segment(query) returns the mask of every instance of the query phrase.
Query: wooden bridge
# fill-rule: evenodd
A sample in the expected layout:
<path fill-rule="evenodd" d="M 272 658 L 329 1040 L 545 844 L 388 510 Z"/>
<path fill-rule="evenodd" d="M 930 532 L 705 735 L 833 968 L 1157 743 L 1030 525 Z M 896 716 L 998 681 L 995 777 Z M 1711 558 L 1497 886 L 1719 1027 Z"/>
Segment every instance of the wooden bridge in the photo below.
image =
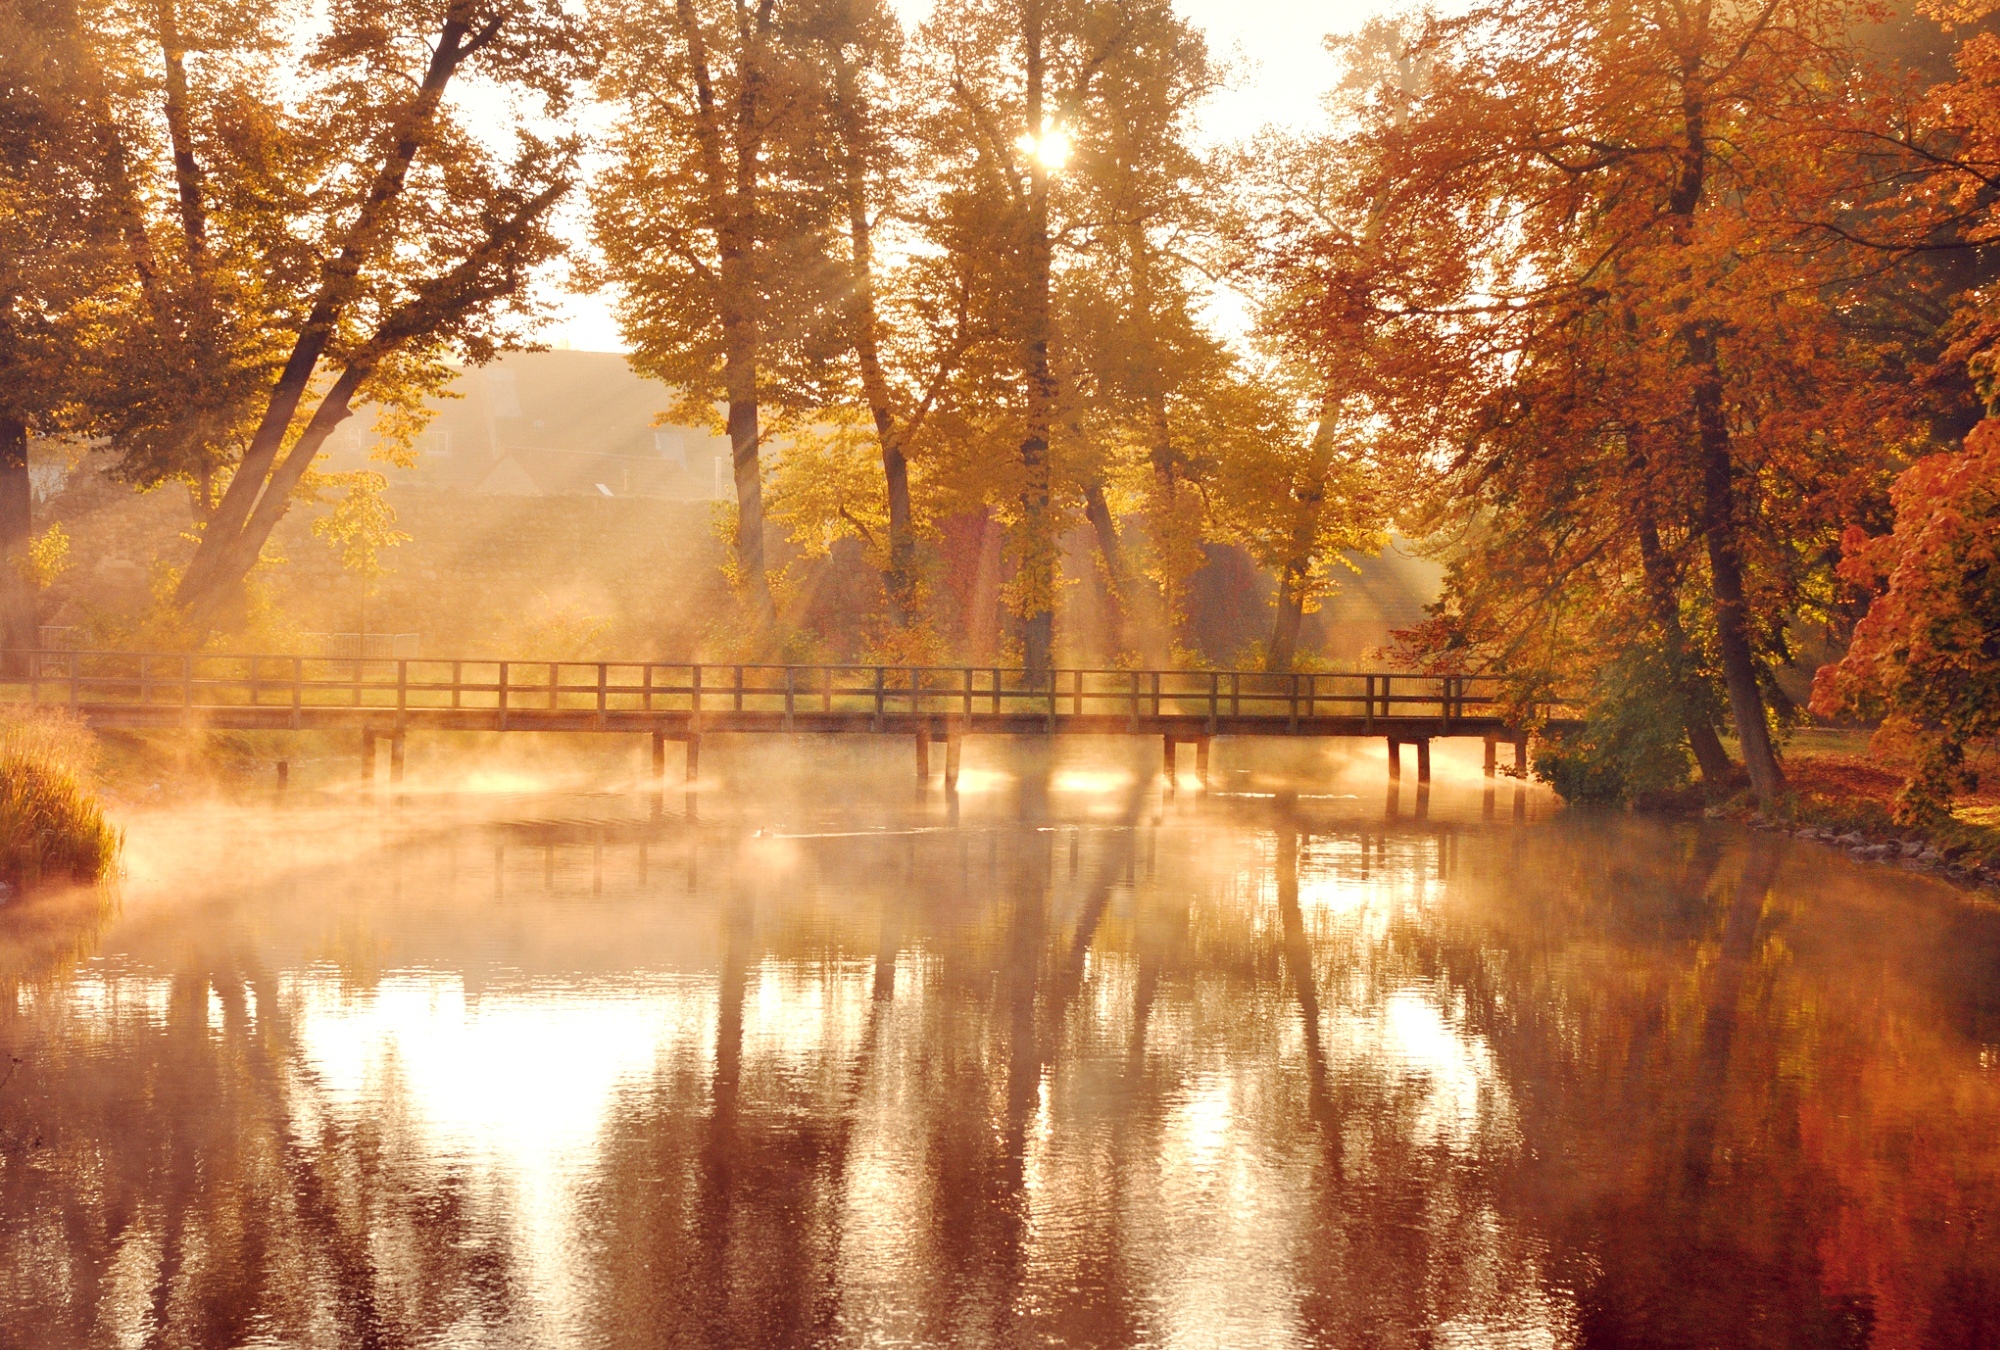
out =
<path fill-rule="evenodd" d="M 964 735 L 1123 734 L 1161 737 L 1171 774 L 1178 745 L 1193 744 L 1202 777 L 1213 737 L 1385 737 L 1391 777 L 1401 777 L 1401 745 L 1415 745 L 1419 781 L 1430 778 L 1429 742 L 1440 737 L 1481 738 L 1487 774 L 1496 772 L 1496 746 L 1512 743 L 1517 771 L 1524 767 L 1528 730 L 1570 723 L 1570 710 L 1559 703 L 1527 709 L 1507 700 L 1498 676 L 1355 673 L 1062 669 L 1040 675 L 999 667 L 695 664 L 44 651 L 17 656 L 0 675 L 0 699 L 66 706 L 96 727 L 138 730 L 183 727 L 277 731 L 359 731 L 366 775 L 373 777 L 378 737 L 390 740 L 391 778 L 399 780 L 409 731 L 541 731 L 651 734 L 655 775 L 664 775 L 666 741 L 685 745 L 687 779 L 696 777 L 700 737 L 706 733 L 863 733 L 913 737 L 920 779 L 930 779 L 930 743 L 944 741 L 946 785 L 955 783 Z"/>

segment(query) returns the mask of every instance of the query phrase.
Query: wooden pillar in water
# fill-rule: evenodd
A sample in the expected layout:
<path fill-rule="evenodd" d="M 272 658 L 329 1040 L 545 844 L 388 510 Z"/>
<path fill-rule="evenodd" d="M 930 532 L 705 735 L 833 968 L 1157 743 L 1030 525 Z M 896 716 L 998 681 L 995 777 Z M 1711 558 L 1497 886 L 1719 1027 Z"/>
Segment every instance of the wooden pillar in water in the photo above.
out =
<path fill-rule="evenodd" d="M 391 736 L 390 753 L 390 782 L 399 783 L 403 781 L 406 755 L 406 741 L 404 732 L 398 730 Z"/>
<path fill-rule="evenodd" d="M 947 792 L 956 792 L 959 775 L 963 734 L 948 732 L 945 744 L 945 756 L 944 779 Z"/>
<path fill-rule="evenodd" d="M 1209 765 L 1210 737 L 1204 736 L 1196 740 L 1196 772 L 1198 783 L 1206 789 L 1209 781 Z"/>
<path fill-rule="evenodd" d="M 1516 737 L 1514 743 L 1514 765 L 1515 775 L 1520 778 L 1525 779 L 1528 772 L 1528 738 L 1524 735 Z"/>
<path fill-rule="evenodd" d="M 656 730 L 652 733 L 651 746 L 651 766 L 654 779 L 663 783 L 665 767 L 665 736 L 663 732 Z"/>
<path fill-rule="evenodd" d="M 700 739 L 698 735 L 690 733 L 684 740 L 685 761 L 684 781 L 691 784 L 697 781 L 699 776 L 699 759 Z"/>
<path fill-rule="evenodd" d="M 373 730 L 364 730 L 362 737 L 362 777 L 364 782 L 373 783 L 375 778 L 377 757 L 376 734 Z"/>
<path fill-rule="evenodd" d="M 1179 742 L 1170 734 L 1163 737 L 1164 752 L 1163 763 L 1163 773 L 1167 788 L 1171 792 L 1177 785 L 1177 747 Z"/>
<path fill-rule="evenodd" d="M 920 726 L 915 735 L 916 765 L 917 779 L 920 784 L 927 785 L 931 775 L 930 766 L 930 749 L 931 739 L 928 727 Z"/>
<path fill-rule="evenodd" d="M 1400 781 L 1401 775 L 1401 741 L 1394 737 L 1388 737 L 1387 742 L 1387 754 L 1388 776 L 1391 781 Z"/>
<path fill-rule="evenodd" d="M 1497 737 L 1489 735 L 1484 738 L 1483 771 L 1483 776 L 1488 779 L 1495 778 L 1497 771 Z"/>
<path fill-rule="evenodd" d="M 1418 783 L 1427 784 L 1431 779 L 1430 739 L 1427 737 L 1416 740 Z"/>

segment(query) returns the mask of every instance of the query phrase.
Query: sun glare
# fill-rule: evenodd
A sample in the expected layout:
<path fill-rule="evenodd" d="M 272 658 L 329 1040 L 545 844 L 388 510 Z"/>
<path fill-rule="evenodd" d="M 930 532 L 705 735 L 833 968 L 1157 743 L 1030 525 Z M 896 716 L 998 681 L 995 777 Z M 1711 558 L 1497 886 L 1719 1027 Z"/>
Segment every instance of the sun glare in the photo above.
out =
<path fill-rule="evenodd" d="M 1059 127 L 1047 126 L 1039 136 L 1025 131 L 1016 141 L 1016 148 L 1036 159 L 1045 169 L 1058 172 L 1066 165 L 1072 153 L 1073 145 L 1069 135 Z"/>

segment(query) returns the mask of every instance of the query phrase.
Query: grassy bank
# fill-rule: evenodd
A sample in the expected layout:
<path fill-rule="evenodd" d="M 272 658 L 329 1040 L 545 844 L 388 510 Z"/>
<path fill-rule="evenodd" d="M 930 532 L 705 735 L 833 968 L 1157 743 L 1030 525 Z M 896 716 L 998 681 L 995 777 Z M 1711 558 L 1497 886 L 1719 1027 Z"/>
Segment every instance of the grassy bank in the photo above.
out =
<path fill-rule="evenodd" d="M 119 833 L 106 819 L 91 778 L 96 748 L 88 728 L 64 710 L 0 707 L 0 881 L 13 891 L 47 882 L 93 882 L 106 876 L 115 865 L 121 842 Z"/>
<path fill-rule="evenodd" d="M 1829 745 L 1795 746 L 1785 759 L 1787 790 L 1782 809 L 1768 819 L 1746 798 L 1738 798 L 1722 811 L 1764 828 L 1783 828 L 1798 836 L 1841 847 L 1857 858 L 1891 862 L 1940 873 L 1966 884 L 2000 887 L 2000 796 L 1989 791 L 1961 801 L 1951 817 L 1921 825 L 1897 824 L 1893 817 L 1894 798 L 1906 779 L 1902 766 L 1885 764 L 1867 754 L 1861 746 Z"/>

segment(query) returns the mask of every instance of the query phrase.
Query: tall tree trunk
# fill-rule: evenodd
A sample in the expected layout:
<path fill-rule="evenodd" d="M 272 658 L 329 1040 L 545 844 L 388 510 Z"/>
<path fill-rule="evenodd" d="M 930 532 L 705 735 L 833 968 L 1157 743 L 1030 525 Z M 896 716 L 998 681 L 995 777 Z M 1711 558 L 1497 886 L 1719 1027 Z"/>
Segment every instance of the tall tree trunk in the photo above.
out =
<path fill-rule="evenodd" d="M 1702 521 L 1713 589 L 1718 644 L 1732 715 L 1755 795 L 1763 809 L 1773 808 L 1783 787 L 1783 776 L 1772 743 L 1749 630 L 1749 613 L 1742 570 L 1733 457 L 1722 412 L 1720 378 L 1713 361 L 1712 339 L 1705 339 L 1710 360 L 1698 369 L 1694 400 L 1702 453 L 1703 479 Z"/>
<path fill-rule="evenodd" d="M 872 223 L 869 216 L 864 145 L 867 115 L 850 64 L 836 52 L 836 78 L 845 154 L 844 177 L 851 245 L 851 318 L 856 356 L 863 390 L 878 435 L 888 511 L 887 567 L 884 580 L 894 620 L 900 625 L 908 623 L 915 607 L 915 557 L 908 466 L 880 353 L 873 273 Z"/>
<path fill-rule="evenodd" d="M 1691 405 L 1703 474 L 1701 521 L 1710 568 L 1718 641 L 1732 716 L 1756 798 L 1764 809 L 1773 808 L 1784 783 L 1771 740 L 1751 640 L 1741 560 L 1733 449 L 1723 406 L 1723 391 L 1715 333 L 1699 322 L 1688 322 L 1682 326 L 1680 341 L 1692 383 Z M 1707 161 L 1706 112 L 1707 87 L 1697 68 L 1689 67 L 1682 88 L 1684 142 L 1668 207 L 1676 241 L 1684 248 L 1693 246 L 1696 212 L 1705 194 Z M 1692 269 L 1682 270 L 1682 286 L 1693 287 Z"/>
<path fill-rule="evenodd" d="M 165 68 L 165 118 L 171 152 L 189 286 L 183 313 L 173 317 L 183 325 L 186 338 L 184 358 L 191 381 L 191 396 L 197 416 L 192 436 L 197 465 L 194 518 L 204 529 L 216 506 L 213 494 L 218 450 L 210 431 L 215 399 L 212 375 L 220 356 L 220 332 L 206 238 L 206 209 L 202 194 L 202 176 L 194 146 L 185 64 L 186 49 L 178 25 L 175 0 L 159 0 L 156 9 L 157 34 Z"/>
<path fill-rule="evenodd" d="M 1276 673 L 1290 672 L 1296 659 L 1296 646 L 1309 589 L 1328 472 L 1332 462 L 1335 445 L 1334 411 L 1335 400 L 1330 396 L 1325 400 L 1311 446 L 1312 453 L 1303 487 L 1294 486 L 1291 493 L 1296 513 L 1289 557 L 1278 570 L 1278 593 L 1272 640 L 1266 654 L 1265 670 Z"/>
<path fill-rule="evenodd" d="M 1205 561 L 1199 515 L 1200 506 L 1185 478 L 1186 458 L 1174 444 L 1164 396 L 1156 390 L 1147 397 L 1153 494 L 1149 512 L 1156 572 L 1169 650 L 1186 645 L 1189 619 L 1189 593 L 1191 578 Z"/>
<path fill-rule="evenodd" d="M 887 433 L 882 430 L 885 418 L 878 413 L 877 419 L 888 509 L 888 589 L 894 619 L 900 624 L 908 624 L 914 617 L 917 602 L 916 567 L 909 480 L 908 462 L 891 428 Z"/>
<path fill-rule="evenodd" d="M 1302 569 L 1297 564 L 1287 564 L 1278 570 L 1278 586 L 1272 635 L 1266 651 L 1264 668 L 1268 673 L 1290 673 L 1296 660 L 1297 644 L 1302 625 L 1307 580 Z"/>
<path fill-rule="evenodd" d="M 1163 645 L 1169 653 L 1186 645 L 1189 580 L 1205 561 L 1198 521 L 1184 519 L 1186 458 L 1175 445 L 1167 409 L 1154 280 L 1155 253 L 1142 222 L 1132 222 L 1125 232 L 1132 293 L 1130 319 L 1140 356 L 1141 388 L 1146 417 L 1151 475 L 1147 505 L 1148 526 L 1152 545 L 1152 575 L 1159 589 Z"/>
<path fill-rule="evenodd" d="M 1638 533 L 1642 564 L 1649 602 L 1661 634 L 1681 724 L 1705 783 L 1721 787 L 1728 779 L 1733 766 L 1705 710 L 1706 701 L 1698 697 L 1690 686 L 1688 645 L 1681 621 L 1673 564 L 1665 552 L 1649 510 L 1642 510 Z"/>
<path fill-rule="evenodd" d="M 726 385 L 728 396 L 728 423 L 738 507 L 737 548 L 755 619 L 767 634 L 776 624 L 765 559 L 765 518 L 761 474 L 761 436 L 758 404 L 762 337 L 754 250 L 761 189 L 762 103 L 762 47 L 770 6 L 759 6 L 760 21 L 753 35 L 739 6 L 739 29 L 743 46 L 736 99 L 735 178 L 721 235 Z"/>
<path fill-rule="evenodd" d="M 725 377 L 730 391 L 727 424 L 731 443 L 733 476 L 738 508 L 735 544 L 740 574 L 755 619 L 761 629 L 768 630 L 776 618 L 768 581 L 764 548 L 765 527 L 761 472 L 758 402 L 755 386 L 754 358 L 734 354 L 725 360 Z"/>
<path fill-rule="evenodd" d="M 185 66 L 185 49 L 179 32 L 174 0 L 160 0 L 156 11 L 158 35 L 166 71 L 165 109 L 184 244 L 198 293 L 202 288 L 206 270 L 206 221 L 201 196 L 201 177 L 193 146 Z"/>
<path fill-rule="evenodd" d="M 1045 129 L 1043 27 L 1041 0 L 1030 0 L 1026 7 L 1026 115 L 1029 134 L 1037 140 L 1037 151 L 1031 155 L 1026 247 L 1028 264 L 1023 359 L 1026 387 L 1026 426 L 1019 453 L 1024 472 L 1020 498 L 1022 518 L 1019 566 L 1016 579 L 1026 667 L 1031 676 L 1042 677 L 1052 669 L 1057 561 L 1052 518 L 1050 434 L 1055 402 L 1055 383 L 1050 364 L 1051 318 L 1051 247 L 1048 230 L 1048 172 L 1038 145 Z"/>
<path fill-rule="evenodd" d="M 734 165 L 726 162 L 722 125 L 702 29 L 692 0 L 676 0 L 676 19 L 687 48 L 696 93 L 698 146 L 709 221 L 717 236 L 718 316 L 723 338 L 723 381 L 738 511 L 735 544 L 738 571 L 760 633 L 768 635 L 776 622 L 765 563 L 758 396 L 761 335 L 756 310 L 756 282 L 753 253 L 761 161 L 761 46 L 769 26 L 771 5 L 759 5 L 754 32 L 749 26 L 747 13 L 739 7 L 739 78 L 734 120 Z"/>
<path fill-rule="evenodd" d="M 28 464 L 26 424 L 14 418 L 0 417 L 0 642 L 7 674 L 17 675 L 25 671 L 29 653 L 38 646 L 35 588 L 26 566 L 32 531 L 31 510 L 32 495 Z"/>
<path fill-rule="evenodd" d="M 1085 486 L 1084 495 L 1087 518 L 1092 528 L 1103 572 L 1107 606 L 1107 637 L 1112 654 L 1123 654 L 1127 649 L 1127 631 L 1126 598 L 1129 592 L 1128 575 L 1116 523 L 1108 507 L 1101 482 L 1093 478 Z"/>

